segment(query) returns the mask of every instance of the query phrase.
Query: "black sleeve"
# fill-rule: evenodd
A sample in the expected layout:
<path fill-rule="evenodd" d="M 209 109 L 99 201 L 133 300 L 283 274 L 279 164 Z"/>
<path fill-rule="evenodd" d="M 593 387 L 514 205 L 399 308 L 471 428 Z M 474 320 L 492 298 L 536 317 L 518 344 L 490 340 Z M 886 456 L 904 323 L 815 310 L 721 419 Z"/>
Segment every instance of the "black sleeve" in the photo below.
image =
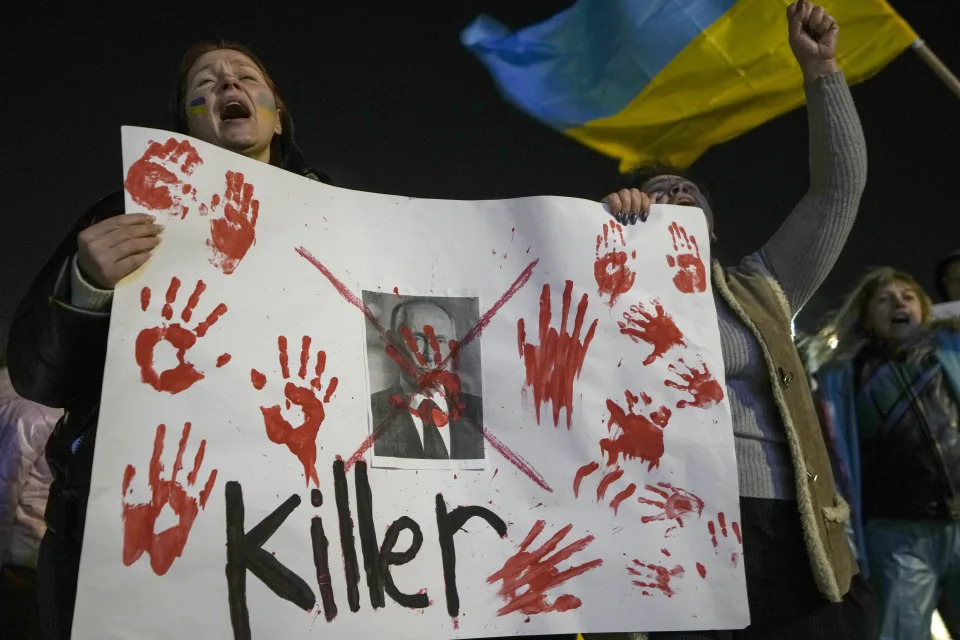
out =
<path fill-rule="evenodd" d="M 71 305 L 70 282 L 71 259 L 77 250 L 77 236 L 85 228 L 101 220 L 123 212 L 123 192 L 118 191 L 101 200 L 84 214 L 45 265 L 16 310 L 10 332 L 7 353 L 11 379 L 17 392 L 28 399 L 53 407 L 69 407 L 72 399 L 86 390 L 99 387 L 102 381 L 110 311 L 89 311 Z"/>

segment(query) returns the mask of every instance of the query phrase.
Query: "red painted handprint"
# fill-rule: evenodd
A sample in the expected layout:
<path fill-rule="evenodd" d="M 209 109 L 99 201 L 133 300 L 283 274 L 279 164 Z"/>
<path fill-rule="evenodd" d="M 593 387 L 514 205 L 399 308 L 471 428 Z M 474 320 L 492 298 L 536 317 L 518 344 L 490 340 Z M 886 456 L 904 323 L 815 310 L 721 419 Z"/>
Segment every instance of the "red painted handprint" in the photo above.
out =
<path fill-rule="evenodd" d="M 671 578 L 683 578 L 685 571 L 681 565 L 677 565 L 672 569 L 653 563 L 644 563 L 634 558 L 632 566 L 627 566 L 628 574 L 641 578 L 630 580 L 635 585 L 647 589 L 654 589 L 671 598 L 676 592 L 671 584 Z M 641 593 L 645 596 L 653 595 L 645 590 Z"/>
<path fill-rule="evenodd" d="M 448 336 L 443 338 L 446 346 L 446 357 L 440 343 L 440 339 L 432 325 L 424 325 L 422 329 L 422 337 L 415 334 L 409 326 L 403 325 L 399 329 L 404 345 L 387 344 L 384 351 L 400 368 L 409 381 L 418 389 L 431 394 L 435 392 L 441 393 L 446 401 L 446 410 L 435 403 L 428 403 L 432 415 L 426 420 L 439 428 L 459 419 L 461 410 L 466 406 L 461 400 L 462 386 L 459 374 L 459 360 L 460 348 L 458 342 Z M 390 397 L 390 403 L 394 406 L 406 406 L 407 400 L 397 395 Z M 419 415 L 420 408 L 408 407 L 412 413 Z M 432 355 L 430 361 L 425 354 L 429 351 Z"/>
<path fill-rule="evenodd" d="M 653 346 L 653 351 L 643 360 L 643 365 L 649 365 L 657 358 L 661 357 L 671 348 L 675 346 L 686 346 L 683 335 L 677 327 L 671 315 L 665 312 L 663 307 L 659 300 L 653 298 L 651 302 L 654 306 L 655 316 L 645 308 L 642 302 L 630 307 L 630 312 L 623 312 L 623 317 L 626 322 L 618 321 L 621 334 L 629 336 L 636 344 L 641 340 Z"/>
<path fill-rule="evenodd" d="M 662 510 L 656 515 L 646 515 L 641 517 L 641 522 L 646 523 L 656 521 L 675 520 L 677 524 L 668 528 L 663 537 L 669 537 L 678 532 L 678 528 L 684 527 L 684 519 L 695 517 L 700 518 L 705 503 L 697 496 L 681 488 L 675 488 L 670 483 L 658 482 L 656 487 L 649 485 L 644 486 L 646 490 L 657 495 L 654 499 L 639 497 L 638 502 L 658 507 Z"/>
<path fill-rule="evenodd" d="M 636 458 L 649 462 L 648 471 L 657 466 L 664 451 L 663 432 L 672 414 L 668 407 L 662 406 L 647 417 L 633 412 L 639 398 L 626 389 L 625 394 L 628 407 L 627 413 L 611 399 L 607 399 L 607 406 L 610 416 L 608 423 L 608 432 L 616 425 L 619 433 L 614 439 L 605 438 L 600 441 L 600 449 L 608 454 L 608 467 L 617 464 L 619 454 L 625 459 Z M 643 403 L 648 406 L 652 404 L 652 399 L 641 392 Z"/>
<path fill-rule="evenodd" d="M 621 245 L 626 246 L 622 228 L 618 223 L 612 221 L 603 225 L 603 234 L 597 236 L 596 247 L 596 258 L 594 268 L 596 281 L 601 295 L 605 294 L 609 295 L 609 306 L 613 307 L 620 295 L 630 290 L 637 276 L 627 265 L 627 252 L 619 251 L 616 247 L 616 235 L 613 239 L 614 246 L 610 249 L 610 234 L 615 231 L 619 236 Z M 601 243 L 607 252 L 601 255 L 600 251 Z M 632 251 L 632 257 L 636 259 L 636 251 Z"/>
<path fill-rule="evenodd" d="M 532 552 L 526 550 L 545 528 L 545 521 L 539 519 L 533 526 L 514 555 L 505 562 L 504 567 L 487 578 L 487 582 L 492 584 L 498 580 L 504 581 L 498 594 L 508 603 L 498 611 L 498 617 L 517 611 L 529 615 L 553 611 L 565 611 L 578 608 L 583 604 L 578 597 L 564 593 L 549 604 L 545 591 L 603 564 L 600 558 L 560 571 L 556 566 L 582 550 L 595 539 L 592 535 L 586 536 L 553 553 L 573 527 L 569 524 L 562 528 L 540 547 Z"/>
<path fill-rule="evenodd" d="M 125 501 L 136 473 L 135 466 L 127 464 L 122 483 L 123 498 L 122 515 L 124 532 L 123 563 L 128 566 L 137 561 L 144 552 L 148 553 L 152 570 L 158 575 L 165 575 L 176 558 L 181 556 L 191 529 L 200 509 L 204 509 L 217 477 L 217 469 L 212 470 L 197 498 L 188 494 L 187 490 L 195 485 L 204 458 L 206 440 L 202 440 L 195 456 L 192 471 L 188 474 L 186 488 L 177 480 L 192 425 L 188 421 L 184 427 L 173 469 L 169 480 L 160 478 L 163 467 L 161 462 L 166 428 L 162 423 L 157 427 L 153 451 L 148 474 L 151 497 L 150 503 L 130 504 Z M 160 532 L 156 532 L 156 521 L 164 507 L 169 506 L 178 518 L 178 523 Z"/>
<path fill-rule="evenodd" d="M 679 400 L 676 408 L 682 408 L 689 405 L 700 408 L 710 408 L 724 399 L 724 392 L 722 386 L 714 379 L 705 363 L 703 363 L 703 371 L 687 366 L 682 358 L 678 361 L 687 369 L 687 373 L 681 372 L 672 364 L 667 367 L 683 380 L 683 384 L 670 380 L 664 381 L 665 385 L 688 393 L 692 396 L 693 400 Z"/>
<path fill-rule="evenodd" d="M 298 377 L 304 384 L 298 385 L 289 380 L 290 375 L 286 336 L 278 336 L 279 355 L 282 377 L 286 382 L 284 387 L 285 405 L 288 410 L 296 405 L 303 414 L 303 422 L 296 428 L 283 417 L 281 405 L 261 406 L 267 435 L 272 442 L 285 445 L 303 464 L 307 486 L 311 479 L 318 488 L 319 482 L 316 467 L 316 440 L 325 416 L 324 404 L 329 402 L 338 385 L 338 377 L 330 378 L 322 400 L 318 395 L 322 389 L 321 378 L 325 372 L 326 354 L 323 350 L 317 352 L 313 378 L 307 384 L 307 370 L 310 353 L 311 338 L 305 335 L 302 340 Z M 266 376 L 253 368 L 251 372 L 251 382 L 255 389 L 262 390 L 266 383 Z"/>
<path fill-rule="evenodd" d="M 176 322 L 169 325 L 165 323 L 158 327 L 145 328 L 138 334 L 135 344 L 135 359 L 141 370 L 141 379 L 156 390 L 175 394 L 185 390 L 204 377 L 203 373 L 195 368 L 193 364 L 185 361 L 186 352 L 196 344 L 227 310 L 227 306 L 221 302 L 207 317 L 191 330 Z M 158 344 L 165 341 L 176 350 L 177 365 L 173 368 L 157 373 L 154 367 L 155 352 Z M 178 278 L 173 277 L 166 293 L 166 301 L 160 313 L 165 320 L 171 320 L 173 316 L 173 306 L 181 283 Z M 206 287 L 204 281 L 198 281 L 179 318 L 185 323 L 190 321 L 193 311 Z M 144 287 L 141 291 L 141 307 L 144 312 L 150 303 L 151 291 L 149 287 Z M 230 358 L 229 354 L 222 354 L 218 360 L 218 366 L 226 363 Z"/>
<path fill-rule="evenodd" d="M 702 292 L 706 290 L 707 283 L 705 267 L 701 258 L 697 242 L 694 236 L 688 236 L 684 228 L 673 222 L 669 228 L 673 244 L 675 255 L 667 254 L 666 259 L 669 266 L 679 268 L 673 279 L 676 288 L 683 293 Z"/>
<path fill-rule="evenodd" d="M 225 274 L 231 274 L 236 268 L 255 241 L 255 228 L 259 212 L 259 201 L 253 199 L 254 185 L 244 182 L 244 174 L 235 172 L 226 171 L 226 187 L 223 198 L 224 216 L 210 221 L 211 239 L 206 242 L 213 250 L 210 262 Z M 215 195 L 210 207 L 214 210 L 219 203 L 219 199 Z"/>
<path fill-rule="evenodd" d="M 568 333 L 567 326 L 572 296 L 573 282 L 567 279 L 562 298 L 562 316 L 559 331 L 551 326 L 551 295 L 549 283 L 543 286 L 540 302 L 539 325 L 539 346 L 526 342 L 525 324 L 522 318 L 518 320 L 518 347 L 525 364 L 525 384 L 533 389 L 536 417 L 539 425 L 541 405 L 549 401 L 552 405 L 554 425 L 558 426 L 561 407 L 565 409 L 568 429 L 572 425 L 573 393 L 574 380 L 579 377 L 587 351 L 595 333 L 598 321 L 594 319 L 581 342 L 580 334 L 582 329 L 588 304 L 588 294 L 583 294 L 578 306 L 572 333 Z"/>
<path fill-rule="evenodd" d="M 731 523 L 730 527 L 736 539 L 735 547 L 728 534 L 728 528 L 724 512 L 719 512 L 717 516 L 721 537 L 719 542 L 717 536 L 717 526 L 712 519 L 709 521 L 707 526 L 711 541 L 715 554 L 720 555 L 721 553 L 725 556 L 728 550 L 730 553 L 730 561 L 733 566 L 737 565 L 742 548 L 742 538 L 739 524 L 735 520 Z M 723 552 L 720 549 L 722 543 L 725 548 Z"/>
<path fill-rule="evenodd" d="M 124 185 L 126 190 L 134 201 L 148 210 L 163 210 L 185 217 L 189 209 L 182 201 L 184 196 L 189 196 L 195 201 L 196 189 L 184 182 L 184 178 L 192 174 L 197 165 L 203 163 L 197 151 L 189 142 L 171 138 L 163 144 L 151 140 L 143 156 L 130 167 Z"/>

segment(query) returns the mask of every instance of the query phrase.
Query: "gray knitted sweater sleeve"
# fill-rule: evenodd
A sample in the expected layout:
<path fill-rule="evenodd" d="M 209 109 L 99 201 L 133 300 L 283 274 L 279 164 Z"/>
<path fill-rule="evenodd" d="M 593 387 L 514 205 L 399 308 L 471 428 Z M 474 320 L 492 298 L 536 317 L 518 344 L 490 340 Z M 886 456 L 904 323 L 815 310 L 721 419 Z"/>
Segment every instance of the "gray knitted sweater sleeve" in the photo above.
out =
<path fill-rule="evenodd" d="M 866 145 L 857 112 L 843 73 L 839 72 L 805 85 L 809 126 L 809 141 L 810 187 L 780 227 L 762 248 L 760 253 L 765 263 L 782 287 L 794 314 L 800 310 L 828 275 L 840 254 L 855 220 L 860 198 L 866 183 L 867 169 Z"/>

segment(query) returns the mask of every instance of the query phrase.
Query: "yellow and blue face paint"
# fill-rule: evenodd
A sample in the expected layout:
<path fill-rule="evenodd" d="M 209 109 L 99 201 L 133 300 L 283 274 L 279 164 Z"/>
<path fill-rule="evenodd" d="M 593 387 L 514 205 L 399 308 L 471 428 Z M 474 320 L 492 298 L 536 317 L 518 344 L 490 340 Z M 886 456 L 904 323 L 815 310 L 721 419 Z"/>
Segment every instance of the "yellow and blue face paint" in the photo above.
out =
<path fill-rule="evenodd" d="M 202 97 L 198 97 L 189 103 L 189 110 L 188 110 L 191 115 L 203 115 L 207 113 L 206 99 Z"/>
<path fill-rule="evenodd" d="M 272 94 L 268 92 L 261 93 L 258 93 L 256 97 L 256 102 L 257 110 L 261 112 L 264 115 L 271 117 L 271 118 L 275 116 L 277 110 L 275 100 Z"/>

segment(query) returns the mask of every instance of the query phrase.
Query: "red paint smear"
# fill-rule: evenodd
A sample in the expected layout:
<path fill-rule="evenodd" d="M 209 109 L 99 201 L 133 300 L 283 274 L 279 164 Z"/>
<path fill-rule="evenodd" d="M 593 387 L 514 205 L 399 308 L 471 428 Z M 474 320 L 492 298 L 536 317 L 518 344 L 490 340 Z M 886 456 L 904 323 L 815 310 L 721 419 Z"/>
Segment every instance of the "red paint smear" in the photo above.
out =
<path fill-rule="evenodd" d="M 723 512 L 719 512 L 717 518 L 718 522 L 720 526 L 723 537 L 727 537 L 728 536 L 725 516 Z"/>
<path fill-rule="evenodd" d="M 702 564 L 698 562 L 697 561 L 696 566 L 697 570 L 701 578 L 705 580 L 707 573 L 706 567 Z"/>
<path fill-rule="evenodd" d="M 740 528 L 739 524 L 736 522 L 732 522 L 732 528 L 738 543 L 742 545 L 742 540 Z"/>
<path fill-rule="evenodd" d="M 224 303 L 220 303 L 205 320 L 200 322 L 193 330 L 199 339 L 204 336 L 209 329 L 221 316 L 227 312 L 228 308 Z"/>
<path fill-rule="evenodd" d="M 661 548 L 661 553 L 665 554 L 664 555 L 669 557 L 671 555 L 669 551 L 665 548 Z"/>
<path fill-rule="evenodd" d="M 698 243 L 693 235 L 688 236 L 684 228 L 673 221 L 669 228 L 676 256 L 672 255 L 666 255 L 668 267 L 680 267 L 673 279 L 676 288 L 683 293 L 705 292 L 707 284 L 706 272 L 699 252 Z"/>
<path fill-rule="evenodd" d="M 708 522 L 708 530 L 710 534 L 712 544 L 715 549 L 718 547 L 718 542 L 716 536 L 716 530 L 714 522 L 712 520 Z"/>
<path fill-rule="evenodd" d="M 654 499 L 650 499 L 642 497 L 638 498 L 638 502 L 662 508 L 659 514 L 642 516 L 641 522 L 645 523 L 656 521 L 675 520 L 678 527 L 684 527 L 684 520 L 695 516 L 699 518 L 704 508 L 704 502 L 698 496 L 681 488 L 677 488 L 666 482 L 658 482 L 656 486 L 646 485 L 644 489 L 656 495 Z M 677 527 L 670 527 L 665 535 L 672 533 Z"/>
<path fill-rule="evenodd" d="M 739 556 L 738 553 L 734 552 L 731 555 L 730 559 L 732 566 L 736 567 L 737 565 L 738 560 Z"/>
<path fill-rule="evenodd" d="M 300 367 L 298 375 L 300 379 L 305 379 L 308 361 L 309 359 L 309 349 L 311 342 L 311 338 L 308 336 L 303 336 L 302 341 L 300 360 Z M 322 366 L 317 372 L 318 377 L 323 370 Z"/>
<path fill-rule="evenodd" d="M 621 503 L 628 498 L 633 495 L 637 487 L 635 483 L 630 483 L 627 488 L 618 493 L 611 501 L 610 505 L 613 510 L 615 515 L 617 514 L 620 503 Z"/>
<path fill-rule="evenodd" d="M 537 421 L 539 425 L 541 405 L 549 401 L 552 405 L 554 425 L 558 426 L 561 408 L 566 409 L 566 420 L 568 429 L 572 426 L 573 392 L 574 379 L 579 377 L 588 348 L 594 336 L 598 321 L 594 319 L 582 341 L 580 337 L 588 304 L 588 296 L 584 293 L 578 306 L 572 334 L 566 332 L 572 296 L 573 282 L 567 279 L 562 297 L 562 314 L 559 331 L 549 326 L 551 321 L 551 296 L 549 283 L 543 286 L 540 302 L 539 327 L 539 347 L 526 342 L 525 324 L 522 318 L 518 320 L 518 339 L 525 365 L 525 385 L 532 387 Z"/>
<path fill-rule="evenodd" d="M 597 501 L 599 501 L 603 498 L 608 487 L 611 484 L 617 480 L 624 474 L 623 470 L 618 467 L 615 470 L 610 472 L 604 476 L 598 485 L 596 492 Z"/>
<path fill-rule="evenodd" d="M 216 366 L 219 368 L 227 364 L 231 360 L 232 356 L 228 353 L 224 353 L 219 356 L 216 362 Z"/>
<path fill-rule="evenodd" d="M 393 292 L 394 294 L 399 296 L 400 294 L 398 290 L 398 287 L 394 287 L 393 290 Z"/>
<path fill-rule="evenodd" d="M 543 477 L 523 458 L 508 448 L 493 435 L 488 428 L 484 428 L 482 431 L 484 437 L 488 443 L 536 484 L 547 491 L 552 492 L 552 488 L 548 485 Z"/>
<path fill-rule="evenodd" d="M 279 358 L 282 376 L 285 379 L 289 378 L 289 361 L 287 347 L 287 337 L 280 335 L 277 340 L 278 344 Z"/>
<path fill-rule="evenodd" d="M 677 327 L 671 315 L 665 312 L 663 307 L 659 300 L 650 300 L 654 306 L 655 315 L 649 312 L 641 302 L 630 307 L 630 311 L 622 313 L 625 321 L 618 321 L 621 334 L 626 335 L 635 343 L 643 341 L 651 345 L 654 350 L 644 359 L 643 364 L 648 366 L 674 346 L 686 346 L 683 335 Z"/>
<path fill-rule="evenodd" d="M 572 529 L 572 524 L 566 525 L 535 551 L 526 550 L 545 528 L 545 521 L 537 520 L 515 554 L 507 560 L 502 569 L 487 578 L 488 583 L 503 581 L 499 594 L 508 604 L 498 610 L 498 617 L 516 611 L 529 615 L 553 611 L 566 611 L 580 607 L 581 599 L 569 594 L 560 595 L 550 604 L 547 599 L 546 591 L 602 564 L 602 559 L 597 559 L 572 567 L 561 572 L 556 566 L 582 550 L 594 540 L 594 536 L 586 536 L 553 553 L 556 548 Z"/>
<path fill-rule="evenodd" d="M 573 484 L 573 489 L 575 498 L 578 497 L 580 486 L 583 479 L 597 470 L 600 466 L 598 462 L 594 461 L 581 467 L 576 473 Z"/>
<path fill-rule="evenodd" d="M 319 270 L 328 280 L 342 297 L 350 304 L 362 311 L 366 319 L 377 331 L 382 341 L 388 344 L 389 340 L 388 333 L 370 309 L 345 285 L 341 282 L 321 263 L 307 250 L 303 247 L 297 247 L 295 251 Z"/>
<path fill-rule="evenodd" d="M 262 390 L 266 383 L 266 376 L 262 373 L 254 369 L 251 369 L 251 380 L 253 387 L 257 390 Z"/>
<path fill-rule="evenodd" d="M 453 618 L 453 628 L 456 630 L 460 629 L 459 628 L 459 622 L 458 618 Z"/>
<path fill-rule="evenodd" d="M 608 467 L 617 463 L 620 454 L 626 459 L 636 458 L 649 462 L 648 471 L 658 465 L 664 449 L 662 429 L 666 427 L 672 412 L 664 406 L 651 413 L 649 418 L 633 412 L 634 406 L 639 399 L 626 389 L 625 393 L 629 413 L 624 412 L 622 408 L 611 399 L 606 400 L 610 417 L 607 423 L 609 432 L 615 425 L 618 429 L 618 434 L 615 439 L 605 438 L 600 441 L 600 449 L 608 454 Z"/>
<path fill-rule="evenodd" d="M 682 566 L 676 565 L 671 571 L 664 566 L 652 563 L 643 563 L 635 559 L 633 562 L 639 569 L 632 567 L 627 567 L 627 571 L 632 575 L 638 576 L 645 580 L 653 580 L 653 582 L 648 582 L 637 580 L 632 581 L 635 586 L 657 589 L 668 597 L 672 597 L 676 593 L 671 586 L 670 580 L 675 577 L 683 577 L 685 572 Z M 640 570 L 647 569 L 646 573 Z"/>
<path fill-rule="evenodd" d="M 684 384 L 669 380 L 664 382 L 665 386 L 671 387 L 686 392 L 693 397 L 693 401 L 681 400 L 676 405 L 679 409 L 688 406 L 703 408 L 709 408 L 719 403 L 724 397 L 723 389 L 710 373 L 707 365 L 703 362 L 703 371 L 687 366 L 682 359 L 678 359 L 688 373 L 682 372 L 672 364 L 668 365 L 669 369 L 683 380 Z"/>
<path fill-rule="evenodd" d="M 287 380 L 284 390 L 287 408 L 298 406 L 303 415 L 303 422 L 295 427 L 283 417 L 280 405 L 261 408 L 267 435 L 272 442 L 285 445 L 300 461 L 303 466 L 307 486 L 312 479 L 315 485 L 319 488 L 319 480 L 316 468 L 316 440 L 321 426 L 325 418 L 324 404 L 328 402 L 338 383 L 338 377 L 330 377 L 327 392 L 322 400 L 314 393 L 321 390 L 320 379 L 324 372 L 327 353 L 320 350 L 317 354 L 316 377 L 308 386 L 301 386 Z M 283 336 L 278 336 L 278 345 L 280 349 L 279 357 L 284 379 L 289 378 L 287 339 Z M 261 389 L 265 378 L 255 370 L 251 372 L 251 380 L 254 388 Z M 301 380 L 306 375 L 306 362 L 301 365 Z M 309 348 L 310 340 L 306 337 L 302 343 L 304 350 Z"/>
<path fill-rule="evenodd" d="M 227 171 L 225 175 L 226 187 L 224 194 L 224 216 L 210 221 L 211 237 L 206 243 L 213 249 L 209 262 L 226 274 L 232 274 L 255 241 L 255 228 L 259 212 L 259 201 L 253 199 L 254 185 L 244 182 L 244 174 L 235 172 Z"/>
<path fill-rule="evenodd" d="M 609 248 L 609 230 L 615 230 L 619 232 L 621 242 L 625 247 L 621 226 L 614 222 L 603 224 L 603 236 L 597 235 L 596 254 L 596 259 L 594 267 L 594 275 L 601 295 L 609 294 L 609 307 L 614 306 L 619 296 L 631 289 L 636 278 L 636 274 L 627 265 L 628 256 L 625 252 L 619 251 L 614 247 L 604 254 L 600 255 L 600 247 L 602 243 L 605 248 Z"/>
<path fill-rule="evenodd" d="M 141 302 L 141 307 L 142 311 L 146 311 L 150 301 L 151 295 L 151 291 L 149 287 L 142 287 L 140 298 Z"/>
<path fill-rule="evenodd" d="M 385 353 L 415 381 L 417 389 L 442 389 L 448 402 L 449 414 L 441 409 L 432 401 L 423 401 L 416 409 L 408 406 L 411 413 L 439 427 L 445 426 L 451 420 L 459 420 L 460 412 L 465 406 L 461 399 L 461 381 L 458 373 L 460 346 L 455 340 L 449 340 L 448 345 L 450 354 L 446 360 L 441 357 L 439 344 L 432 326 L 426 325 L 423 330 L 429 341 L 434 358 L 434 368 L 427 370 L 422 369 L 428 365 L 426 358 L 421 352 L 410 328 L 404 325 L 400 331 L 407 343 L 408 349 L 419 364 L 419 368 L 410 363 L 408 354 L 400 351 L 392 343 L 385 346 Z M 405 406 L 409 402 L 397 397 L 398 406 Z M 445 361 L 452 358 L 451 370 L 445 369 Z M 426 407 L 430 412 L 431 416 L 425 416 L 422 411 Z"/>
<path fill-rule="evenodd" d="M 187 208 L 182 205 L 180 193 L 186 194 L 192 188 L 182 182 L 182 177 L 191 175 L 197 165 L 203 163 L 197 151 L 189 142 L 171 138 L 162 144 L 151 140 L 143 155 L 130 167 L 124 185 L 134 202 L 149 210 L 162 210 L 186 213 Z M 181 173 L 179 177 L 174 171 Z"/>
<path fill-rule="evenodd" d="M 165 575 L 177 557 L 181 556 L 194 521 L 200 509 L 204 509 L 215 482 L 218 470 L 212 470 L 198 498 L 188 495 L 186 490 L 193 486 L 202 464 L 205 447 L 205 439 L 201 444 L 195 459 L 193 470 L 189 473 L 186 489 L 177 479 L 191 427 L 189 421 L 184 427 L 175 463 L 169 480 L 160 478 L 163 468 L 161 460 L 166 425 L 161 424 L 157 428 L 148 477 L 152 500 L 148 503 L 134 504 L 122 503 L 124 538 L 122 560 L 127 567 L 137 561 L 145 551 L 150 557 L 151 569 L 158 575 Z M 156 519 L 167 504 L 178 518 L 177 524 L 159 532 L 155 531 Z M 132 464 L 126 466 L 123 481 L 123 492 L 125 497 L 136 471 Z"/>
<path fill-rule="evenodd" d="M 499 469 L 497 468 L 496 467 L 493 476 L 492 475 L 491 480 L 496 477 L 497 474 Z"/>
<path fill-rule="evenodd" d="M 186 305 L 181 314 L 181 318 L 184 322 L 188 322 L 192 316 L 193 309 L 195 308 L 199 301 L 201 294 L 205 291 L 206 287 L 205 283 L 201 280 L 198 281 L 193 292 L 188 299 L 187 305 Z"/>
<path fill-rule="evenodd" d="M 163 307 L 161 313 L 162 317 L 168 320 L 172 319 L 173 314 L 172 303 L 175 302 L 181 281 L 176 277 L 172 277 L 165 296 L 166 303 Z"/>

